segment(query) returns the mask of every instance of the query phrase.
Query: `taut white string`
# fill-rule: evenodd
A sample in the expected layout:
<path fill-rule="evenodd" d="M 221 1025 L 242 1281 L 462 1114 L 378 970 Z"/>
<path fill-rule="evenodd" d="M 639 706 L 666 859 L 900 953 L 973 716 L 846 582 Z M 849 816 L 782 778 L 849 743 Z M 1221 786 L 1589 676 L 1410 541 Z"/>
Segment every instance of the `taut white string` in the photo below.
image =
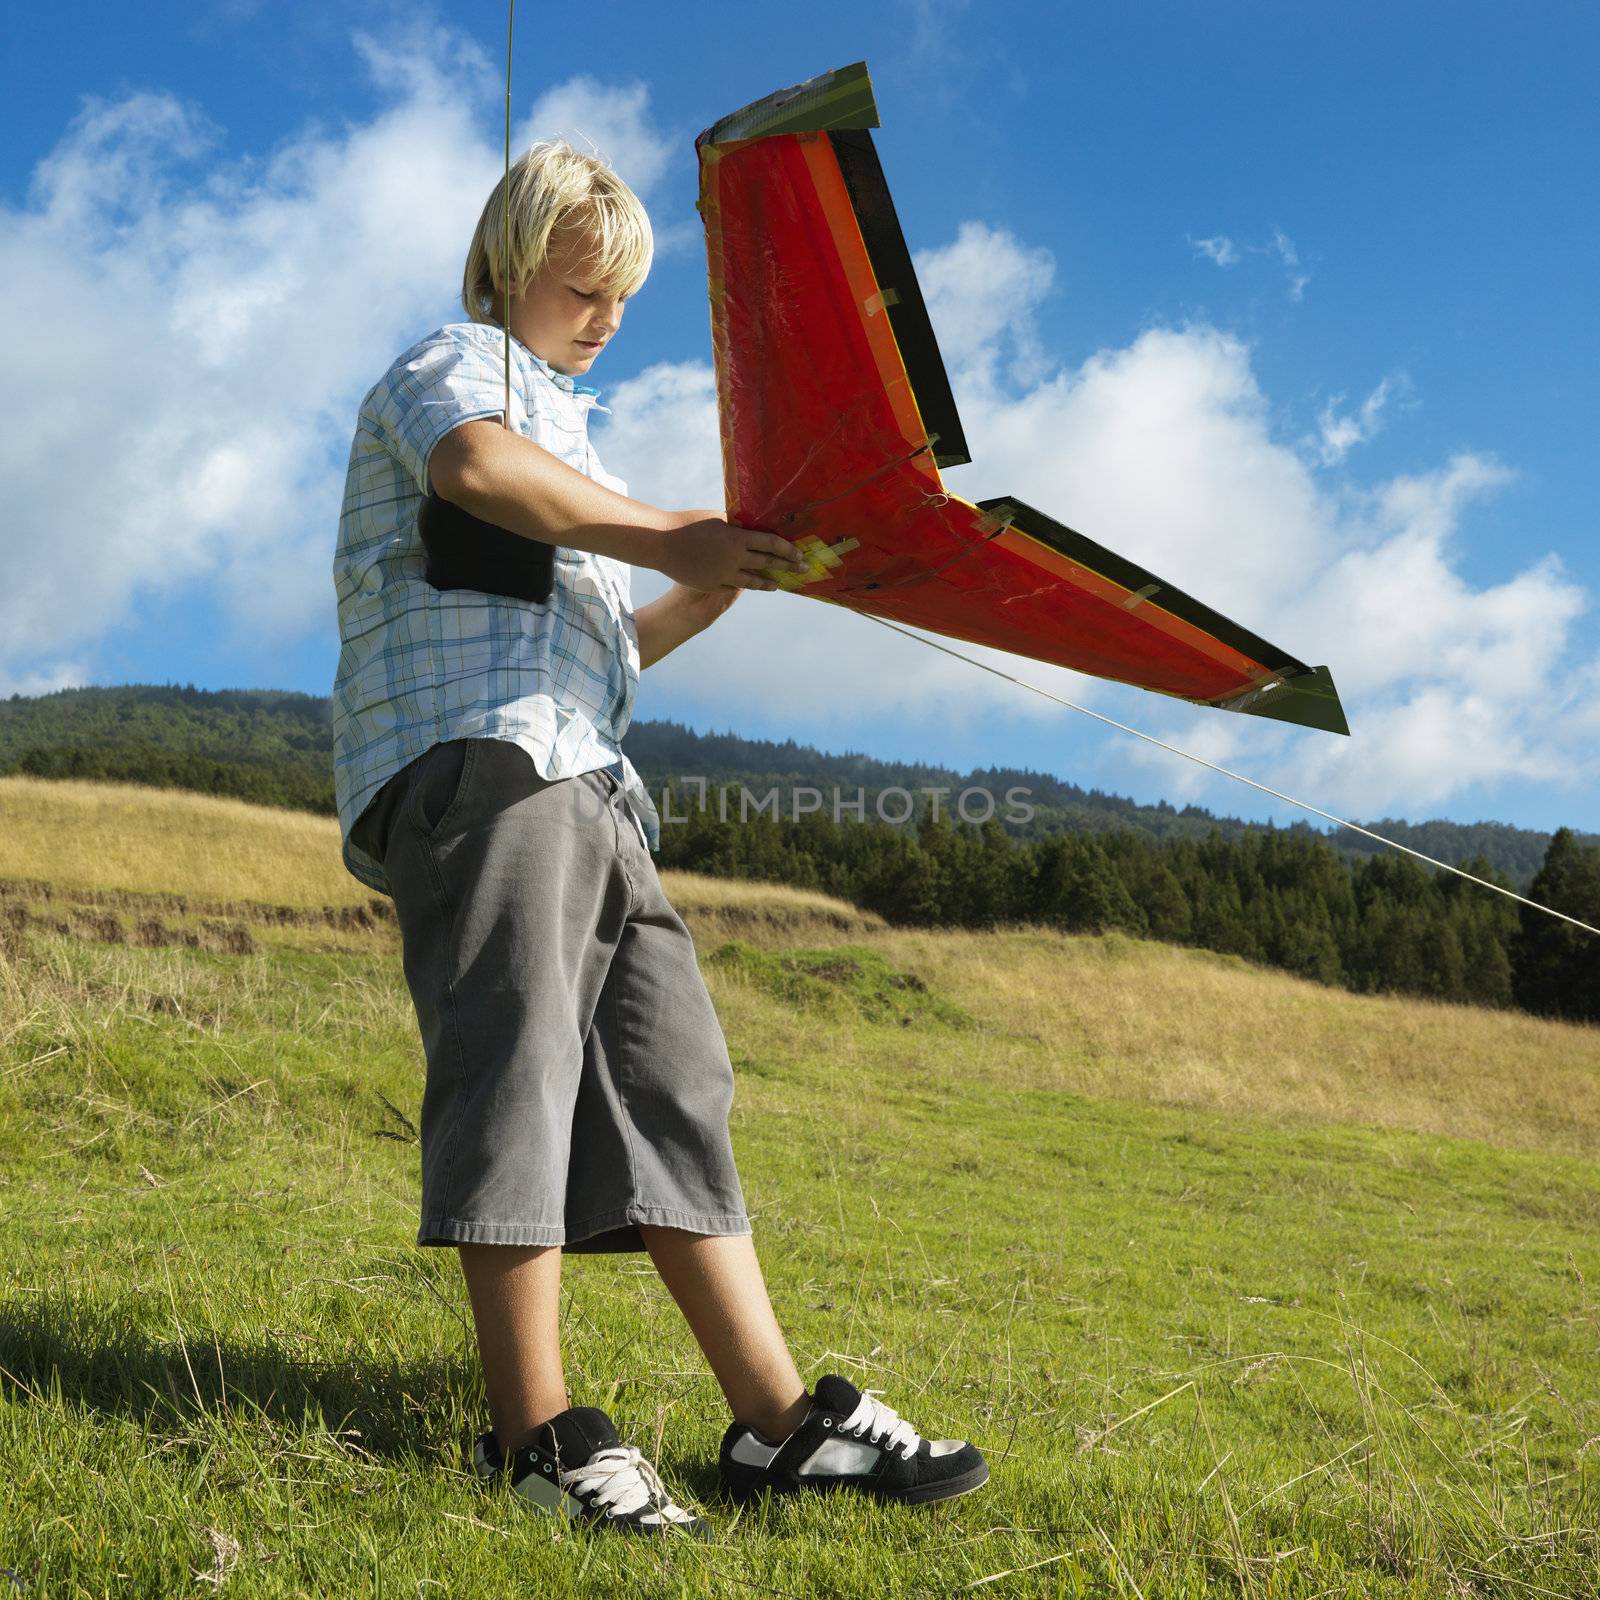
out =
<path fill-rule="evenodd" d="M 1023 688 L 1274 797 L 1478 885 L 1598 936 L 1600 929 L 1414 849 L 1210 761 L 973 658 L 900 625 L 867 613 L 860 613 L 886 627 Z"/>

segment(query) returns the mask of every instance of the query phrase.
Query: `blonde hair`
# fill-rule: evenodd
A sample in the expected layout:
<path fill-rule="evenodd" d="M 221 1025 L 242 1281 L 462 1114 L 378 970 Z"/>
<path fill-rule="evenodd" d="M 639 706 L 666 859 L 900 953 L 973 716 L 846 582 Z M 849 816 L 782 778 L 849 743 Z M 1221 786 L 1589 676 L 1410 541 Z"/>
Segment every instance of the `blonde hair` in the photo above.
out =
<path fill-rule="evenodd" d="M 644 282 L 653 258 L 653 237 L 648 216 L 636 196 L 603 158 L 579 151 L 561 138 L 536 142 L 509 168 L 511 282 L 519 288 L 543 266 L 553 234 L 574 226 L 588 233 L 597 288 L 618 296 L 632 295 Z M 506 179 L 498 179 L 483 208 L 466 257 L 461 302 L 471 321 L 501 325 L 494 313 L 494 295 L 501 290 L 505 259 Z"/>

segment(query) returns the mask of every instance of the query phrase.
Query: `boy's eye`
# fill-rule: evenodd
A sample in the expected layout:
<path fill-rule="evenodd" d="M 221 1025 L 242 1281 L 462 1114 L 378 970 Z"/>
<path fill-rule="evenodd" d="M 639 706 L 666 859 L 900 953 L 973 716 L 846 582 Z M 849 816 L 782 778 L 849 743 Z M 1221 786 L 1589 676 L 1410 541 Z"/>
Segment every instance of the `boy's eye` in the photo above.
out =
<path fill-rule="evenodd" d="M 590 300 L 595 298 L 595 291 L 584 291 L 579 289 L 574 286 L 569 285 L 571 292 L 586 300 Z"/>

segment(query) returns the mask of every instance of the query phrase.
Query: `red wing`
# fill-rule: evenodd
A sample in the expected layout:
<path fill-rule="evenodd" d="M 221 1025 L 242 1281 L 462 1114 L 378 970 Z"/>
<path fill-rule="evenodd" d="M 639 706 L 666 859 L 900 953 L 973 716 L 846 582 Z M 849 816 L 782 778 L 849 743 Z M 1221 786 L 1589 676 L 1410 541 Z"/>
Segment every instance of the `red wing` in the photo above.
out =
<path fill-rule="evenodd" d="M 1199 702 L 1348 733 L 1332 680 L 1112 552 L 1015 499 L 969 504 L 944 489 L 939 469 L 969 459 L 945 372 L 869 131 L 878 121 L 865 66 L 859 63 L 768 97 L 725 118 L 698 138 L 728 520 L 807 543 L 820 565 L 802 592 L 901 623 Z"/>

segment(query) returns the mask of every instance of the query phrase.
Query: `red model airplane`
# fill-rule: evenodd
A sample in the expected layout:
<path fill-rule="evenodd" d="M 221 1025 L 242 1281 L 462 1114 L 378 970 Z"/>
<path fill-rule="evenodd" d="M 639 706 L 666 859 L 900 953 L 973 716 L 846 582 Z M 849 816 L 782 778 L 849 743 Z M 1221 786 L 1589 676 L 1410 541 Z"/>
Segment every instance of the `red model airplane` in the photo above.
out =
<path fill-rule="evenodd" d="M 1137 566 L 1013 497 L 967 503 L 944 488 L 939 469 L 970 460 L 951 390 L 870 133 L 878 118 L 866 65 L 858 62 L 766 97 L 718 121 L 697 139 L 729 521 L 789 537 L 812 556 L 812 575 L 786 579 L 809 595 L 898 622 L 1204 704 L 1347 734 L 1349 730 L 1329 670 L 1305 664 Z"/>

